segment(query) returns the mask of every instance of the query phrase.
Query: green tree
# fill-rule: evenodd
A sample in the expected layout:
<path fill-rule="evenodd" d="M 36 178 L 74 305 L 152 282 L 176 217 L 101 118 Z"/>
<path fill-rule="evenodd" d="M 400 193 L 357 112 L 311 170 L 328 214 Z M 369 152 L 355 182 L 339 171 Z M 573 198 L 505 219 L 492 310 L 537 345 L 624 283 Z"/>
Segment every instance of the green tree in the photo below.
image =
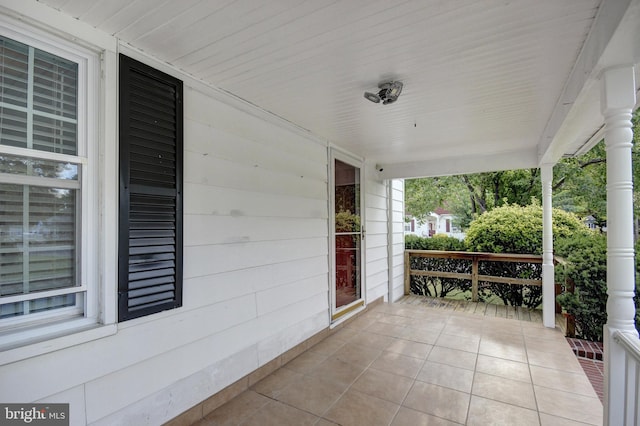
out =
<path fill-rule="evenodd" d="M 534 201 L 531 205 L 523 206 L 512 204 L 499 207 L 485 213 L 472 222 L 467 232 L 465 243 L 469 251 L 500 253 L 542 254 L 542 234 L 543 230 L 542 209 L 538 202 Z M 490 283 L 482 283 L 485 290 L 479 295 L 484 299 L 496 294 L 506 305 L 536 308 L 541 303 L 542 289 L 538 286 L 509 285 Z M 541 265 L 515 262 L 484 262 L 479 265 L 479 274 L 486 275 L 537 279 L 541 279 Z M 554 208 L 552 225 L 554 240 L 560 240 L 577 236 L 591 234 L 590 230 L 573 214 Z"/>
<path fill-rule="evenodd" d="M 576 335 L 582 338 L 594 341 L 602 341 L 603 327 L 607 320 L 606 305 L 607 297 L 606 266 L 606 236 L 593 233 L 562 239 L 556 246 L 556 253 L 568 261 L 564 269 L 557 268 L 557 275 L 562 281 L 566 277 L 570 278 L 575 283 L 575 289 L 573 293 L 565 293 L 556 297 L 559 304 L 570 314 L 574 316 L 576 323 Z"/>

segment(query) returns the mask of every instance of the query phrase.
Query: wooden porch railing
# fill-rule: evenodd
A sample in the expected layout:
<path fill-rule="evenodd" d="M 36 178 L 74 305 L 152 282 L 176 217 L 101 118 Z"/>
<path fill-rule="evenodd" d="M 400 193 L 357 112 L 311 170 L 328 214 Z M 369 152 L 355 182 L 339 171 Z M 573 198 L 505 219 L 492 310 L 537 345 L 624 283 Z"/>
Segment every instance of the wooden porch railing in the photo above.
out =
<path fill-rule="evenodd" d="M 472 301 L 478 302 L 478 283 L 481 282 L 537 286 L 543 285 L 541 279 L 528 279 L 524 278 L 483 275 L 478 273 L 479 267 L 479 262 L 512 262 L 542 264 L 542 255 L 469 252 L 449 251 L 419 250 L 405 250 L 405 263 L 404 286 L 405 294 L 410 294 L 410 286 L 411 276 L 425 276 L 437 278 L 447 278 L 471 280 L 472 286 Z M 421 270 L 411 269 L 411 257 L 439 258 L 468 260 L 472 262 L 471 273 L 463 273 L 428 270 Z"/>

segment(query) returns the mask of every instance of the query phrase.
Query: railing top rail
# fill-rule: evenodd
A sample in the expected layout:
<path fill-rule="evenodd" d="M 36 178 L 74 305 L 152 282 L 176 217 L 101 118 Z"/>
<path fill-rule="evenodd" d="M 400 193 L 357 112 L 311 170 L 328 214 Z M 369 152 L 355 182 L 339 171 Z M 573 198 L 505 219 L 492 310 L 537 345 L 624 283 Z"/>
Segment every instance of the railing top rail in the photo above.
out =
<path fill-rule="evenodd" d="M 624 348 L 627 353 L 633 357 L 638 364 L 640 364 L 640 340 L 637 336 L 632 336 L 619 330 L 616 330 L 613 335 L 613 339 Z"/>
<path fill-rule="evenodd" d="M 456 251 L 428 250 L 422 250 L 406 249 L 405 252 L 424 257 L 451 258 L 464 259 L 473 259 L 493 261 L 514 262 L 519 262 L 542 263 L 542 256 L 534 254 L 523 254 L 501 253 L 476 252 Z"/>

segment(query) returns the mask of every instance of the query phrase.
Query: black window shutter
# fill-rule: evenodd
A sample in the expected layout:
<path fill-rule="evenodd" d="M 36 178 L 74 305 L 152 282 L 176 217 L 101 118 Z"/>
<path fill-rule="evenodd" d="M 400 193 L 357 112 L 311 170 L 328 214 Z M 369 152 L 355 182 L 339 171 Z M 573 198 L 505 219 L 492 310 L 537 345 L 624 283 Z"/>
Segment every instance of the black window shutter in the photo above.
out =
<path fill-rule="evenodd" d="M 182 81 L 120 54 L 119 119 L 120 155 L 119 246 L 119 322 L 182 306 L 183 205 L 182 190 L 183 168 L 183 88 Z"/>

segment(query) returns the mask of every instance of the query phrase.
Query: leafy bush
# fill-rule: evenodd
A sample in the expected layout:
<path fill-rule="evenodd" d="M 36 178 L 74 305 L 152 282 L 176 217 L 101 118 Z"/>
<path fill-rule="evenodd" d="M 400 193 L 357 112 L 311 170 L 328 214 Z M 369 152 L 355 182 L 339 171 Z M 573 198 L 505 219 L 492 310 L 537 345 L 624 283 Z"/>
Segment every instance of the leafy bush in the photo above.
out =
<path fill-rule="evenodd" d="M 483 214 L 471 223 L 466 236 L 465 243 L 469 251 L 501 253 L 542 254 L 543 215 L 542 208 L 537 202 L 527 206 L 507 205 L 496 208 Z M 479 295 L 484 301 L 495 294 L 507 305 L 535 308 L 540 305 L 542 298 L 542 288 L 538 286 L 509 285 L 492 283 L 481 283 L 483 290 Z M 506 276 L 530 279 L 541 279 L 541 264 L 494 262 L 482 262 L 480 274 L 496 276 Z M 574 215 L 558 209 L 554 209 L 552 215 L 553 240 L 558 241 L 571 237 L 591 234 L 590 230 Z"/>
<path fill-rule="evenodd" d="M 606 253 L 607 245 L 605 236 L 597 234 L 581 235 L 559 241 L 555 248 L 556 253 L 568 261 L 565 269 L 557 268 L 557 276 L 565 275 L 574 281 L 575 287 L 575 293 L 565 293 L 557 297 L 557 301 L 567 312 L 575 317 L 576 325 L 576 334 L 582 338 L 594 341 L 602 341 L 603 327 L 607 320 L 606 307 L 607 295 L 606 272 L 607 268 L 606 261 Z"/>
<path fill-rule="evenodd" d="M 635 282 L 636 288 L 634 302 L 635 300 L 636 313 L 635 322 L 636 326 L 636 330 L 640 333 L 640 238 L 635 245 L 635 259 L 636 271 Z"/>
<path fill-rule="evenodd" d="M 423 276 L 412 276 L 410 284 L 411 293 L 433 297 L 445 297 L 455 291 L 464 292 L 471 290 L 471 284 L 469 280 L 450 278 L 435 278 Z M 464 251 L 465 247 L 464 243 L 455 238 L 444 235 L 437 235 L 431 238 L 421 237 L 413 235 L 407 235 L 405 238 L 405 249 L 422 250 L 459 251 Z M 424 270 L 433 270 L 447 272 L 471 273 L 471 262 L 460 259 L 448 259 L 432 258 L 412 257 L 410 265 L 411 269 Z"/>
<path fill-rule="evenodd" d="M 471 223 L 466 235 L 465 241 L 468 251 L 499 253 L 542 254 L 542 208 L 539 204 L 535 203 L 527 206 L 505 205 L 484 213 Z M 555 241 L 576 235 L 590 234 L 590 230 L 583 224 L 577 216 L 559 209 L 553 209 L 552 220 L 553 237 Z"/>
<path fill-rule="evenodd" d="M 460 251 L 465 251 L 465 243 L 455 238 L 444 235 L 437 235 L 431 238 L 421 237 L 413 235 L 407 235 L 405 238 L 405 249 L 424 250 Z"/>

